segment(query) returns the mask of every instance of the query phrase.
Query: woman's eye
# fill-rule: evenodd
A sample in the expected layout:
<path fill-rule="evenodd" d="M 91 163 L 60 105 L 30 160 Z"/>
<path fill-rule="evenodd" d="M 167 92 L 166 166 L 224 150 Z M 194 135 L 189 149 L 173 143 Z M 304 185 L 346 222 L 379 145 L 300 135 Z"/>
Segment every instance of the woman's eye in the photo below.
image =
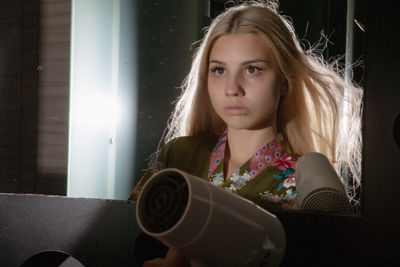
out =
<path fill-rule="evenodd" d="M 260 70 L 261 72 L 261 69 L 255 66 L 248 66 L 245 71 L 247 75 L 248 74 L 257 74 Z"/>
<path fill-rule="evenodd" d="M 223 76 L 225 73 L 225 69 L 220 67 L 216 67 L 211 70 L 214 74 L 215 73 L 216 76 Z"/>

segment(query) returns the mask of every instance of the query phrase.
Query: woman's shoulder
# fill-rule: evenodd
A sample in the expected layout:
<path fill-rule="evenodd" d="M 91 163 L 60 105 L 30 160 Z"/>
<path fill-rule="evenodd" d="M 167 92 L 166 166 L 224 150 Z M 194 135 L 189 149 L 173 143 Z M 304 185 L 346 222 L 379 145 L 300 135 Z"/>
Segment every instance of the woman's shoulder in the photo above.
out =
<path fill-rule="evenodd" d="M 173 167 L 183 169 L 191 169 L 190 165 L 207 165 L 212 151 L 217 141 L 218 136 L 212 135 L 203 135 L 199 136 L 185 136 L 176 138 L 168 142 L 163 148 L 161 152 L 161 160 L 165 162 L 167 167 Z"/>
<path fill-rule="evenodd" d="M 188 136 L 178 137 L 167 142 L 155 156 L 154 161 L 150 164 L 150 166 L 131 194 L 130 199 L 137 199 L 139 190 L 153 174 L 162 169 L 169 168 L 176 168 L 199 177 L 203 177 L 207 175 L 209 158 L 212 150 L 216 143 L 218 136 L 212 135 L 204 135 L 200 136 Z"/>
<path fill-rule="evenodd" d="M 200 136 L 184 136 L 173 139 L 166 144 L 162 149 L 161 153 L 165 155 L 168 158 L 173 155 L 176 158 L 181 156 L 185 158 L 193 154 L 198 156 L 203 155 L 207 155 L 211 152 L 215 145 L 218 138 L 218 136 L 214 135 L 202 135 Z"/>
<path fill-rule="evenodd" d="M 212 149 L 214 147 L 218 137 L 217 135 L 199 135 L 197 136 L 183 136 L 173 139 L 166 144 L 166 146 L 177 147 L 182 148 L 199 147 L 210 148 Z"/>

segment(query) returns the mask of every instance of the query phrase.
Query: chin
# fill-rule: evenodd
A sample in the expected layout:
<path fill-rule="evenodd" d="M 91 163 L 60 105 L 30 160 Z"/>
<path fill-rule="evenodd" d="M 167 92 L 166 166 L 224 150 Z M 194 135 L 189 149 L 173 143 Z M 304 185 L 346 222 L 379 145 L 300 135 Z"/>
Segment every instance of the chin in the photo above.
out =
<path fill-rule="evenodd" d="M 254 117 L 248 114 L 240 116 L 220 116 L 220 118 L 224 121 L 228 128 L 231 128 L 237 130 L 259 130 L 274 127 L 274 116 L 271 116 L 271 114 L 267 114 L 264 116 L 257 116 L 257 118 Z M 261 119 L 263 118 L 269 118 L 267 119 Z"/>

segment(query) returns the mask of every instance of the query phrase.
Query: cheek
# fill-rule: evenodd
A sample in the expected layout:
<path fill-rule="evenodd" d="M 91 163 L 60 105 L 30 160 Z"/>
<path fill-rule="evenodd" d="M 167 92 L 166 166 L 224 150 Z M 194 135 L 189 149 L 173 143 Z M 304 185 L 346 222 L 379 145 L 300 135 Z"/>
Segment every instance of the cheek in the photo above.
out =
<path fill-rule="evenodd" d="M 213 90 L 221 87 L 223 83 L 223 80 L 225 79 L 215 77 L 213 76 L 209 76 L 208 79 L 208 86 L 209 90 Z"/>
<path fill-rule="evenodd" d="M 215 110 L 217 110 L 219 105 L 218 103 L 220 103 L 218 96 L 214 93 L 209 91 L 209 97 L 211 105 Z"/>
<path fill-rule="evenodd" d="M 215 89 L 211 83 L 209 82 L 208 81 L 207 91 L 208 97 L 212 106 L 214 107 L 215 103 L 214 105 L 215 99 Z"/>
<path fill-rule="evenodd" d="M 212 100 L 212 96 L 213 88 L 212 83 L 211 85 L 210 81 L 208 81 L 207 86 L 207 92 L 210 99 Z"/>
<path fill-rule="evenodd" d="M 211 97 L 212 92 L 214 91 L 214 82 L 212 78 L 212 77 L 209 76 L 207 82 L 207 87 L 208 93 Z"/>
<path fill-rule="evenodd" d="M 280 97 L 278 84 L 269 82 L 269 83 L 263 85 L 258 87 L 258 95 L 256 92 L 253 96 L 253 97 L 259 104 L 259 105 L 263 106 L 267 105 L 267 107 L 274 108 L 276 107 L 279 101 L 279 97 Z"/>
<path fill-rule="evenodd" d="M 215 100 L 218 96 L 218 95 L 221 90 L 221 88 L 220 81 L 210 78 L 212 79 L 208 79 L 208 84 L 207 88 L 209 97 L 210 97 L 211 101 Z"/>

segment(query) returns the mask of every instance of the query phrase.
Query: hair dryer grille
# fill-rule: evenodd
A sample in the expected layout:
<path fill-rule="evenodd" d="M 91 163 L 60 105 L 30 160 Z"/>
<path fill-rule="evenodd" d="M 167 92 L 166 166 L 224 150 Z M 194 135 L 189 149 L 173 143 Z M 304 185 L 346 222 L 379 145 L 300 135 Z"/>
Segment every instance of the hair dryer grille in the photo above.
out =
<path fill-rule="evenodd" d="M 333 212 L 346 214 L 351 212 L 351 208 L 349 204 L 349 201 L 344 193 L 334 188 L 327 187 L 323 187 L 314 190 L 306 194 L 302 203 L 302 209 L 308 211 Z"/>
<path fill-rule="evenodd" d="M 188 186 L 186 180 L 182 177 L 178 175 L 169 175 L 161 177 L 163 179 L 153 179 L 152 182 L 151 190 L 146 190 L 142 192 L 143 196 L 142 199 L 143 205 L 140 206 L 139 212 L 142 219 L 143 225 L 148 231 L 155 233 L 161 233 L 171 228 L 177 223 L 184 213 L 188 200 Z"/>
<path fill-rule="evenodd" d="M 296 178 L 297 204 L 302 210 L 348 214 L 352 212 L 352 208 L 349 200 L 343 185 L 333 166 L 325 155 L 315 152 L 309 152 L 302 156 L 298 161 L 296 165 Z"/>

